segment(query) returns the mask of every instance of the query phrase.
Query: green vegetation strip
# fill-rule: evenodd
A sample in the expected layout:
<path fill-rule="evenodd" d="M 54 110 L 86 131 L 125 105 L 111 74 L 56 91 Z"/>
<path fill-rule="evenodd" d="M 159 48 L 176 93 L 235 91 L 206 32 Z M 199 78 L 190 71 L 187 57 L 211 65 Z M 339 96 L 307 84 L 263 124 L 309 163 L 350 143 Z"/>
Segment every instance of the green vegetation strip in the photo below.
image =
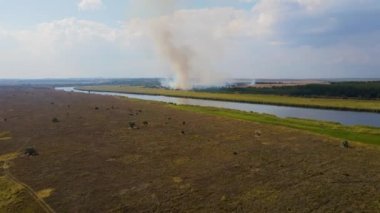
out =
<path fill-rule="evenodd" d="M 337 98 L 342 97 L 360 99 L 370 99 L 368 100 L 380 99 L 380 81 L 372 81 L 368 82 L 333 82 L 329 84 L 310 84 L 306 85 L 284 86 L 281 84 L 275 84 L 267 83 L 269 87 L 265 87 L 265 83 L 260 86 L 256 87 L 243 87 L 221 88 L 209 88 L 201 89 L 202 91 L 209 92 L 237 93 L 246 94 L 263 94 L 280 95 L 284 95 L 306 97 L 324 97 Z M 271 85 L 277 85 L 272 87 Z"/>
<path fill-rule="evenodd" d="M 8 140 L 11 139 L 11 135 L 10 132 L 0 132 L 0 141 L 4 140 Z"/>
<path fill-rule="evenodd" d="M 363 126 L 344 126 L 337 123 L 318 121 L 302 119 L 290 118 L 280 118 L 272 115 L 255 113 L 243 112 L 241 111 L 225 109 L 209 107 L 203 107 L 183 105 L 173 105 L 171 106 L 177 109 L 186 110 L 205 114 L 221 116 L 230 118 L 267 124 L 282 126 L 296 129 L 305 130 L 314 133 L 330 136 L 336 138 L 370 144 L 380 145 L 380 128 L 375 128 Z"/>
<path fill-rule="evenodd" d="M 5 176 L 0 176 L 0 211 L 2 212 L 6 212 L 8 207 L 13 204 L 22 202 L 22 198 L 23 197 L 19 196 L 23 189 L 23 187 L 22 186 L 11 181 Z"/>
<path fill-rule="evenodd" d="M 295 97 L 275 95 L 249 94 L 214 93 L 210 92 L 187 91 L 177 90 L 161 89 L 140 87 L 122 86 L 87 86 L 78 88 L 76 89 L 108 92 L 116 92 L 137 94 L 160 95 L 176 97 L 195 98 L 200 99 L 217 100 L 239 102 L 279 105 L 315 108 L 334 109 L 359 111 L 380 112 L 380 100 L 366 100 L 344 99 L 322 98 L 311 98 Z"/>

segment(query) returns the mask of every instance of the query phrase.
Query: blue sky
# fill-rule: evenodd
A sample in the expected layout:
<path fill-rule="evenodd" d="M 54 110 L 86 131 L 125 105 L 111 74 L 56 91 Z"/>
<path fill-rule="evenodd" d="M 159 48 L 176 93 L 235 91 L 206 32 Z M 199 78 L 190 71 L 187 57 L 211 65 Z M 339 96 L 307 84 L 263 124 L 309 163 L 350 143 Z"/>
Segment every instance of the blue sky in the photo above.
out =
<path fill-rule="evenodd" d="M 215 76 L 223 78 L 303 78 L 380 77 L 380 10 L 380 1 L 374 0 L 244 0 L 133 0 L 126 1 L 104 0 L 0 0 L 0 78 L 31 78 L 90 77 L 175 77 L 179 74 L 175 69 L 176 62 L 162 52 L 162 48 L 156 38 L 153 26 L 164 26 L 171 35 L 171 41 L 174 47 L 189 51 L 189 77 L 202 79 L 206 82 L 212 82 Z"/>
<path fill-rule="evenodd" d="M 23 28 L 24 27 L 30 27 L 39 23 L 53 20 L 57 20 L 69 17 L 75 17 L 79 19 L 85 19 L 97 21 L 113 25 L 130 18 L 141 17 L 148 17 L 153 15 L 142 11 L 134 11 L 136 8 L 136 1 L 120 0 L 102 0 L 102 9 L 84 11 L 82 10 L 78 10 L 78 0 L 37 0 L 33 1 L 23 0 L 0 0 L 0 19 L 2 26 L 15 27 Z M 176 2 L 176 9 L 196 9 L 209 7 L 232 7 L 250 9 L 253 3 L 254 2 L 241 2 L 232 0 L 191 0 L 193 1 L 184 0 Z"/>

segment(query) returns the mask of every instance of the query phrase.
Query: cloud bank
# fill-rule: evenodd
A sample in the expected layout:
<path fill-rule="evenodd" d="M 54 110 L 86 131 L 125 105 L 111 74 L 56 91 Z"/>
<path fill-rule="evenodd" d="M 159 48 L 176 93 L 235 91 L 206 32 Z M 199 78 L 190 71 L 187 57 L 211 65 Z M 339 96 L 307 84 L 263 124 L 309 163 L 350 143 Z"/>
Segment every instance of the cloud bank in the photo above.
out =
<path fill-rule="evenodd" d="M 172 71 L 174 65 L 163 59 L 152 38 L 152 27 L 156 23 L 164 23 L 170 31 L 175 31 L 175 36 L 167 37 L 173 46 L 182 50 L 166 53 L 173 56 L 181 58 L 181 51 L 189 55 L 187 60 L 191 70 L 190 76 L 209 84 L 217 77 L 272 78 L 305 78 L 354 77 L 380 77 L 380 21 L 380 2 L 375 0 L 262 0 L 254 3 L 251 9 L 223 8 L 215 8 L 176 10 L 150 18 L 129 20 L 117 26 L 111 26 L 93 21 L 70 18 L 43 23 L 26 30 L 11 30 L 0 26 L 0 63 L 2 67 L 1 73 L 3 77 L 44 77 L 83 77 L 88 76 L 141 77 L 154 76 L 177 77 Z"/>

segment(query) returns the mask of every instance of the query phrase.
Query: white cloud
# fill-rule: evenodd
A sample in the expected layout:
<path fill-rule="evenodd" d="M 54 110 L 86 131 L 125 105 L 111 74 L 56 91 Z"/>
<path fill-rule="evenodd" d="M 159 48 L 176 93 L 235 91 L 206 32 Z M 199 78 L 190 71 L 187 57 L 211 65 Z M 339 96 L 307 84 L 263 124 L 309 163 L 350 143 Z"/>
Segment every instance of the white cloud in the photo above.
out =
<path fill-rule="evenodd" d="M 143 51 L 143 42 L 140 41 L 141 35 L 137 22 L 132 21 L 118 27 L 112 27 L 96 22 L 71 18 L 64 19 L 40 24 L 29 30 L 9 30 L 0 28 L 0 48 L 0 61 L 1 66 L 0 73 L 2 77 L 68 77 L 72 76 L 76 77 L 91 76 L 107 76 L 110 70 L 114 76 L 123 76 L 127 67 L 126 63 L 130 63 L 129 57 L 135 57 L 135 54 L 142 54 L 136 50 Z"/>
<path fill-rule="evenodd" d="M 191 47 L 195 57 L 201 62 L 194 68 L 202 73 L 205 68 L 215 69 L 214 76 L 223 73 L 227 76 L 243 77 L 351 77 L 356 74 L 360 77 L 379 75 L 380 39 L 380 2 L 373 0 L 261 0 L 250 10 L 231 8 L 222 8 L 183 10 L 158 18 L 129 20 L 125 24 L 115 27 L 93 21 L 70 18 L 43 23 L 29 30 L 11 30 L 0 27 L 0 52 L 1 76 L 18 77 L 28 76 L 47 77 L 109 76 L 128 77 L 168 75 L 168 65 L 156 55 L 150 35 L 151 24 L 158 21 L 163 21 L 176 32 L 174 43 L 178 46 Z"/>
<path fill-rule="evenodd" d="M 380 57 L 379 45 L 374 45 L 380 43 L 380 2 L 375 0 L 262 0 L 256 3 L 250 11 L 232 8 L 221 8 L 190 10 L 181 10 L 165 17 L 165 22 L 176 34 L 173 39 L 175 44 L 180 47 L 189 47 L 193 52 L 194 57 L 198 57 L 211 64 L 213 69 L 231 76 L 258 77 L 352 77 L 354 73 L 358 77 L 380 75 L 378 70 L 380 63 L 376 58 Z M 194 67 L 201 72 L 207 66 L 196 61 L 201 67 Z"/>
<path fill-rule="evenodd" d="M 78 4 L 78 8 L 81 10 L 96 10 L 100 9 L 103 5 L 103 4 L 102 0 L 80 0 Z"/>

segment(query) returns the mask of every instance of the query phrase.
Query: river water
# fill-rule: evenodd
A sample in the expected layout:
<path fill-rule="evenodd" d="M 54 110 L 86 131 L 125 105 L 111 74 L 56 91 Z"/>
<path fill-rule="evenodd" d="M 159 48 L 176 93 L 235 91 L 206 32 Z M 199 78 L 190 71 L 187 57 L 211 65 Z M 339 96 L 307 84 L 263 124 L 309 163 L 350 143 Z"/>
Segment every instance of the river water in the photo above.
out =
<path fill-rule="evenodd" d="M 188 105 L 205 106 L 223 108 L 251 112 L 263 113 L 275 115 L 284 118 L 288 117 L 308 119 L 337 122 L 346 125 L 362 125 L 367 126 L 380 127 L 380 113 L 348 111 L 322 109 L 305 108 L 297 107 L 279 106 L 263 104 L 242 103 L 236 102 L 220 101 L 184 98 L 173 97 L 154 95 L 145 95 L 111 92 L 97 92 L 91 91 L 91 94 L 107 95 L 112 96 L 120 96 L 138 99 L 156 101 L 169 103 L 173 103 L 181 105 Z M 56 90 L 60 90 L 70 92 L 89 93 L 86 91 L 75 90 L 74 87 L 57 87 Z"/>

